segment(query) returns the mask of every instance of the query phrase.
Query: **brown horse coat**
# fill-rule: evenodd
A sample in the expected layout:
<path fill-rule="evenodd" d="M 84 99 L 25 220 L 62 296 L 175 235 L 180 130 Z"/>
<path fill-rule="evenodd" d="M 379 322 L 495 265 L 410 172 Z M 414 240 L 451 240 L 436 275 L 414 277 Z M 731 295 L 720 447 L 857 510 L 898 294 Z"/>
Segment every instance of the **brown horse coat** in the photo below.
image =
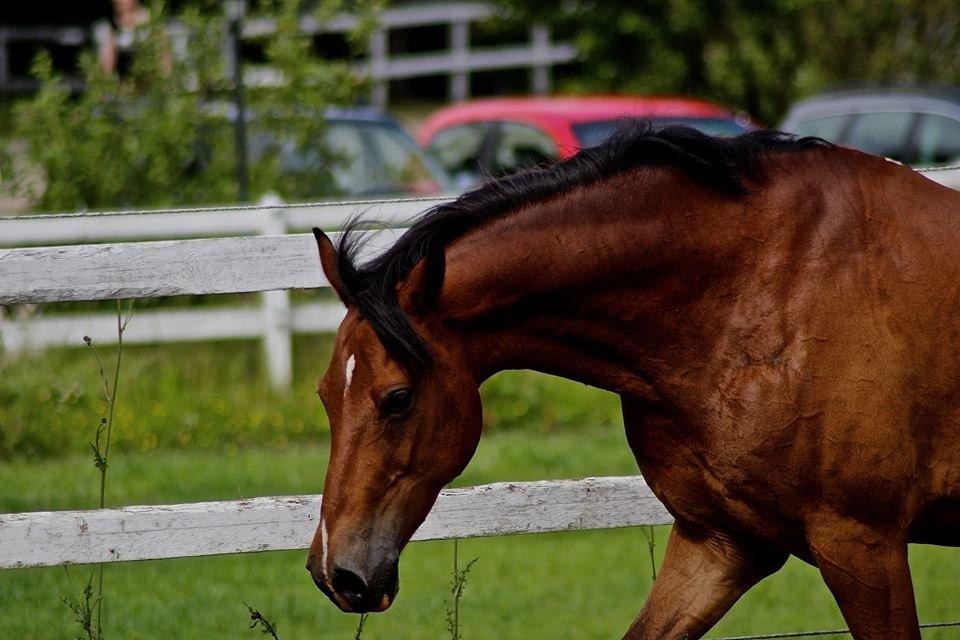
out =
<path fill-rule="evenodd" d="M 676 519 L 661 572 L 627 638 L 698 638 L 749 588 L 781 566 L 790 553 L 818 566 L 857 639 L 919 638 L 906 543 L 960 544 L 960 196 L 897 164 L 857 152 L 812 143 L 705 141 L 692 133 L 648 131 L 621 136 L 608 155 L 668 142 L 672 149 L 652 160 L 613 161 L 576 181 L 559 169 L 544 169 L 554 186 L 538 192 L 530 176 L 480 189 L 501 210 L 482 218 L 470 206 L 490 204 L 475 195 L 415 226 L 404 245 L 366 271 L 351 262 L 349 241 L 338 251 L 319 233 L 322 266 L 349 308 L 320 391 L 334 427 L 322 522 L 307 564 L 319 586 L 344 610 L 386 609 L 396 592 L 396 558 L 444 484 L 460 472 L 472 454 L 480 433 L 479 383 L 499 370 L 527 368 L 567 377 L 621 394 L 627 438 L 646 480 Z M 391 314 L 399 309 L 414 333 L 410 336 Z M 501 203 L 512 188 L 527 190 L 523 197 Z"/>

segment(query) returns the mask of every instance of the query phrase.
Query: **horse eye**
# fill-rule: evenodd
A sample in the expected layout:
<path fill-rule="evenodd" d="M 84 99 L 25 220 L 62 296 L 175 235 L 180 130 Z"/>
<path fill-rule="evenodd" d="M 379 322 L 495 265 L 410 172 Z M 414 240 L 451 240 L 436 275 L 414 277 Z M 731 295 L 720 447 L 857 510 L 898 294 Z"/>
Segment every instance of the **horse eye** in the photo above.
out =
<path fill-rule="evenodd" d="M 380 406 L 380 410 L 383 415 L 390 417 L 402 415 L 409 411 L 412 406 L 413 400 L 413 392 L 408 388 L 399 388 L 391 391 L 386 394 L 381 401 Z"/>

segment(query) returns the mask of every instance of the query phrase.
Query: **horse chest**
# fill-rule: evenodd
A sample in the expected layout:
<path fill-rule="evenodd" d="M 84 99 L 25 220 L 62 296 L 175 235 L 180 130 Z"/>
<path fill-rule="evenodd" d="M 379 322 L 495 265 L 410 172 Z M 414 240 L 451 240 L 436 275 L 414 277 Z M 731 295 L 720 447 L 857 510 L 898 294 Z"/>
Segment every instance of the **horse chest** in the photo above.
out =
<path fill-rule="evenodd" d="M 797 515 L 784 511 L 781 496 L 770 487 L 769 470 L 754 452 L 732 452 L 726 447 L 705 447 L 702 441 L 692 441 L 687 432 L 664 420 L 647 418 L 640 426 L 627 424 L 627 438 L 642 473 L 652 490 L 676 519 L 704 530 L 720 530 L 734 528 L 764 538 L 790 537 L 797 529 Z M 630 413 L 625 409 L 625 418 Z"/>

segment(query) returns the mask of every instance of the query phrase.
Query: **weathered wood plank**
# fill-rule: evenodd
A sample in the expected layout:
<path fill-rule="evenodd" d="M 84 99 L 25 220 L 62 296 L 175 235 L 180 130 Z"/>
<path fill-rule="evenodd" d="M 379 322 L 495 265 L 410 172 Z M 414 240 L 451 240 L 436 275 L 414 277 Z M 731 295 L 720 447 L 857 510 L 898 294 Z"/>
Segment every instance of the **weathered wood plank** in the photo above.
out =
<path fill-rule="evenodd" d="M 12 568 L 184 557 L 306 548 L 312 539 L 320 509 L 321 496 L 296 496 L 162 506 L 140 506 L 104 510 L 25 513 L 0 515 L 0 568 Z M 671 518 L 641 477 L 609 477 L 572 480 L 493 484 L 445 491 L 413 539 L 424 540 L 572 530 L 582 530 L 671 523 Z"/>
<path fill-rule="evenodd" d="M 66 217 L 38 216 L 10 218 L 0 217 L 0 246 L 14 247 L 128 240 L 193 238 L 262 234 L 268 217 L 276 216 L 287 230 L 307 231 L 313 226 L 334 230 L 342 227 L 346 221 L 357 215 L 369 220 L 392 224 L 403 223 L 437 204 L 448 201 L 448 197 L 443 198 L 378 201 L 331 202 L 309 207 L 255 210 L 211 210 L 175 213 L 152 213 L 148 210 L 127 214 L 96 214 Z"/>
<path fill-rule="evenodd" d="M 262 338 L 263 332 L 263 309 L 256 307 L 244 308 L 207 308 L 135 311 L 133 319 L 124 333 L 124 341 L 129 344 L 149 344 Z M 84 347 L 83 336 L 88 336 L 97 344 L 114 344 L 117 338 L 116 313 L 77 313 L 49 316 L 29 317 L 22 320 L 12 319 L 0 319 L 0 346 L 9 351 L 21 351 L 54 347 Z M 344 306 L 338 302 L 319 302 L 291 306 L 290 329 L 296 333 L 313 333 L 334 332 L 345 314 Z"/>
<path fill-rule="evenodd" d="M 244 237 L 31 248 L 0 249 L 0 304 L 5 304 L 124 298 L 145 298 L 191 294 L 235 293 L 287 289 L 305 289 L 329 286 L 320 268 L 315 242 L 311 234 L 280 236 Z M 402 230 L 374 231 L 368 250 L 372 253 L 390 245 Z"/>

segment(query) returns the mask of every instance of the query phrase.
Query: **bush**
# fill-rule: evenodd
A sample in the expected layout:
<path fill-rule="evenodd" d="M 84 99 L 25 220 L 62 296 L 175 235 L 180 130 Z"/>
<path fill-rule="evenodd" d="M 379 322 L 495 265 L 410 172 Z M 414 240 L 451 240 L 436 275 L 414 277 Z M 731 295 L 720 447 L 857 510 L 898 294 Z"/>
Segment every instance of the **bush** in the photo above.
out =
<path fill-rule="evenodd" d="M 516 24 L 526 24 L 533 19 L 554 26 L 559 38 L 570 38 L 578 48 L 581 62 L 576 74 L 567 73 L 561 84 L 562 90 L 582 92 L 681 93 L 719 101 L 744 110 L 774 126 L 792 101 L 837 83 L 912 83 L 957 84 L 960 80 L 960 58 L 955 54 L 960 44 L 960 14 L 956 0 L 855 0 L 837 3 L 831 0 L 778 0 L 709 2 L 705 0 L 570 0 L 558 4 L 553 0 L 497 0 Z"/>
<path fill-rule="evenodd" d="M 236 199 L 234 141 L 231 122 L 218 107 L 232 94 L 221 55 L 224 32 L 220 2 L 199 3 L 208 13 L 195 9 L 176 17 L 189 28 L 187 53 L 175 56 L 164 26 L 168 19 L 157 4 L 150 22 L 140 29 L 131 71 L 125 78 L 103 72 L 91 51 L 81 56 L 79 64 L 85 89 L 75 96 L 53 71 L 49 54 L 40 54 L 32 69 L 42 85 L 38 93 L 16 106 L 12 136 L 19 144 L 8 146 L 2 172 L 14 194 L 29 196 L 39 210 L 66 210 L 222 202 Z M 265 62 L 282 75 L 283 86 L 248 90 L 248 99 L 257 132 L 271 140 L 250 165 L 251 194 L 275 191 L 289 198 L 335 193 L 330 169 L 339 161 L 323 148 L 324 107 L 354 103 L 364 86 L 345 61 L 325 61 L 312 54 L 312 38 L 299 32 L 299 0 L 265 0 L 260 9 L 276 18 L 277 28 L 264 44 Z M 313 160 L 296 171 L 280 171 L 280 146 L 293 143 Z M 378 0 L 356 0 L 351 7 L 365 17 L 354 36 L 357 43 L 371 27 Z M 323 0 L 316 11 L 318 21 L 328 20 L 345 5 L 343 0 Z"/>

